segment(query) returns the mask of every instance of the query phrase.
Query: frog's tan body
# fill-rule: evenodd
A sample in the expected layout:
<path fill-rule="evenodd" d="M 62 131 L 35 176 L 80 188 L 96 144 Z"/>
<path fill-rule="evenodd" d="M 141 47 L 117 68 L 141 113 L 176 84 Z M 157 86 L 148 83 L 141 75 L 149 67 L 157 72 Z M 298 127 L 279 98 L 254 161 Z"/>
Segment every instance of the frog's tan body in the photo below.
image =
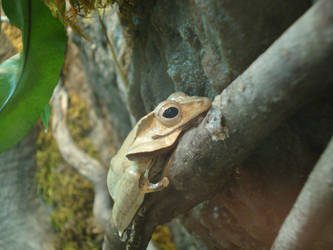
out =
<path fill-rule="evenodd" d="M 161 103 L 151 112 L 139 120 L 139 121 L 129 134 L 125 140 L 117 154 L 112 158 L 107 180 L 108 188 L 114 202 L 112 214 L 113 220 L 121 236 L 126 229 L 127 229 L 144 200 L 144 194 L 161 190 L 169 184 L 167 177 L 163 177 L 158 183 L 154 184 L 148 180 L 148 176 L 150 169 L 161 165 L 161 161 L 165 162 L 166 155 L 176 144 L 180 134 L 210 108 L 211 103 L 209 99 L 204 97 L 190 97 L 181 92 L 176 92 L 170 96 L 167 100 Z"/>

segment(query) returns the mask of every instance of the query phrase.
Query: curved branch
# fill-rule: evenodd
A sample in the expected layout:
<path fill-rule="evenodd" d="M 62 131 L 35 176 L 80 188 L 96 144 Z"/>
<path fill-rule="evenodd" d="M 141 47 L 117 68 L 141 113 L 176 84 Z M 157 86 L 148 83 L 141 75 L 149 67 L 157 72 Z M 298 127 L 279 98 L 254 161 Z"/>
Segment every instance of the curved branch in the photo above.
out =
<path fill-rule="evenodd" d="M 322 155 L 309 177 L 291 211 L 284 222 L 274 243 L 272 249 L 283 249 L 288 250 L 305 249 L 310 248 L 316 236 L 321 233 L 321 229 L 323 229 L 327 223 L 327 218 L 331 218 L 333 211 L 333 141 L 333 136 L 325 151 Z"/>
<path fill-rule="evenodd" d="M 145 202 L 146 211 L 145 220 L 145 244 L 147 244 L 155 225 L 163 223 L 178 215 L 187 211 L 199 203 L 212 197 L 216 192 L 227 180 L 233 166 L 243 161 L 260 142 L 298 109 L 320 94 L 332 82 L 331 69 L 333 62 L 333 42 L 332 38 L 333 28 L 333 1 L 319 1 L 296 22 L 263 54 L 240 76 L 219 95 L 214 99 L 213 106 L 205 119 L 199 127 L 187 132 L 181 139 L 177 147 L 172 166 L 164 172 L 170 179 L 170 186 L 163 191 L 148 196 Z"/>
<path fill-rule="evenodd" d="M 187 132 L 180 140 L 175 152 L 175 156 L 171 165 L 164 173 L 170 180 L 169 186 L 163 191 L 151 194 L 145 199 L 144 232 L 139 232 L 145 238 L 139 245 L 137 249 L 144 249 L 150 239 L 154 226 L 162 224 L 187 211 L 199 203 L 212 197 L 216 192 L 227 180 L 233 166 L 245 159 L 262 139 L 271 133 L 285 120 L 293 114 L 302 106 L 310 101 L 327 88 L 332 80 L 331 71 L 331 65 L 333 65 L 333 12 L 333 1 L 323 0 L 318 2 L 295 23 L 241 75 L 220 94 L 214 100 L 212 108 L 202 123 L 197 127 Z M 109 233 L 108 238 L 112 250 L 119 242 L 117 235 Z"/>
<path fill-rule="evenodd" d="M 107 170 L 96 160 L 92 158 L 85 153 L 76 145 L 71 136 L 66 124 L 66 115 L 68 103 L 68 95 L 64 88 L 60 87 L 63 84 L 59 84 L 54 93 L 52 101 L 53 110 L 54 110 L 52 122 L 52 127 L 53 135 L 57 143 L 60 152 L 63 158 L 76 170 L 84 177 L 91 181 L 94 186 L 95 195 L 93 211 L 98 223 L 100 223 L 104 229 L 106 228 L 110 217 L 112 204 L 107 188 L 106 181 Z"/>

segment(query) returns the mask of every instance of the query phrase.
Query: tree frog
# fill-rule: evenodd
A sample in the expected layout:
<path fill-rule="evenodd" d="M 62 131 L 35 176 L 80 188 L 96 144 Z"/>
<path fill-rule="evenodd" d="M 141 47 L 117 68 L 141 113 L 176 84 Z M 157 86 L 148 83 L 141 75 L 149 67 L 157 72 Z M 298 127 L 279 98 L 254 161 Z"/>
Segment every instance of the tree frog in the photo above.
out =
<path fill-rule="evenodd" d="M 143 202 L 145 194 L 162 190 L 170 183 L 167 177 L 163 177 L 156 183 L 151 183 L 152 172 L 161 172 L 166 163 L 182 132 L 192 126 L 196 125 L 211 106 L 211 100 L 205 97 L 189 96 L 181 92 L 176 92 L 169 96 L 168 99 L 162 102 L 152 111 L 138 121 L 125 140 L 116 155 L 112 158 L 107 178 L 108 189 L 114 202 L 112 213 L 113 221 L 121 237 L 126 230 L 130 225 L 133 219 Z"/>

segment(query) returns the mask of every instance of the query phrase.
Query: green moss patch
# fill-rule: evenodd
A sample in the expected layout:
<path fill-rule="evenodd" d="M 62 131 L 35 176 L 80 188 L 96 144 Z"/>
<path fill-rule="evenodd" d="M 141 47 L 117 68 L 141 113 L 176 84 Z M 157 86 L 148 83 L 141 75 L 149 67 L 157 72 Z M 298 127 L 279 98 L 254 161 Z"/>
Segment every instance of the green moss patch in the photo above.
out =
<path fill-rule="evenodd" d="M 57 241 L 56 248 L 65 250 L 84 249 L 90 250 L 97 249 L 101 249 L 101 245 L 103 240 L 103 233 L 94 220 L 92 212 L 94 192 L 91 183 L 81 176 L 70 166 L 63 160 L 57 148 L 57 146 L 52 136 L 51 132 L 46 133 L 42 131 L 39 136 L 38 141 L 37 163 L 38 169 L 37 174 L 38 190 L 43 198 L 53 209 L 51 216 L 51 223 L 57 237 Z M 87 135 L 91 128 L 87 116 L 86 108 L 83 102 L 75 95 L 71 95 L 71 100 L 68 115 L 68 126 L 77 144 L 86 152 L 95 157 L 98 155 Z"/>
<path fill-rule="evenodd" d="M 175 250 L 177 249 L 172 241 L 172 235 L 170 229 L 166 226 L 157 226 L 152 236 L 152 239 L 156 247 L 160 250 Z"/>

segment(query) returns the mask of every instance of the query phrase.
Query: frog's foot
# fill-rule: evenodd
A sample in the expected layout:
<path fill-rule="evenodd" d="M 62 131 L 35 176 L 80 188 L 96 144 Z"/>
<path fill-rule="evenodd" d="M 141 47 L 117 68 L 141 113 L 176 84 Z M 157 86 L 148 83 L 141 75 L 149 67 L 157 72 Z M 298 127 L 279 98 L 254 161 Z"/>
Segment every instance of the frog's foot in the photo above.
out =
<path fill-rule="evenodd" d="M 143 193 L 148 193 L 160 191 L 167 187 L 169 183 L 169 179 L 167 177 L 163 177 L 159 182 L 155 183 L 150 183 L 148 179 L 147 178 L 143 178 L 142 183 L 141 189 Z"/>

